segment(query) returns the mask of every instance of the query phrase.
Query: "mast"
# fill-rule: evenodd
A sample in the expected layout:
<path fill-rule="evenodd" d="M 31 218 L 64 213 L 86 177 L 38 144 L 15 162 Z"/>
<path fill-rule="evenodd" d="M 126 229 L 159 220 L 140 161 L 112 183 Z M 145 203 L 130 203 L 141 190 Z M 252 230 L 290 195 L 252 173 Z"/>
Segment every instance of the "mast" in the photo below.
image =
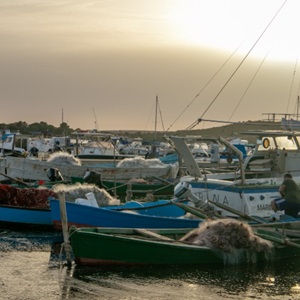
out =
<path fill-rule="evenodd" d="M 297 97 L 297 114 L 296 117 L 298 121 L 299 113 L 299 94 Z"/>
<path fill-rule="evenodd" d="M 154 141 L 156 141 L 157 133 L 157 116 L 158 102 L 158 95 L 156 95 L 155 111 L 155 128 Z"/>
<path fill-rule="evenodd" d="M 98 122 L 94 108 L 93 106 L 92 108 L 95 120 L 94 122 L 95 126 L 95 128 L 97 131 L 98 132 L 99 131 Z"/>

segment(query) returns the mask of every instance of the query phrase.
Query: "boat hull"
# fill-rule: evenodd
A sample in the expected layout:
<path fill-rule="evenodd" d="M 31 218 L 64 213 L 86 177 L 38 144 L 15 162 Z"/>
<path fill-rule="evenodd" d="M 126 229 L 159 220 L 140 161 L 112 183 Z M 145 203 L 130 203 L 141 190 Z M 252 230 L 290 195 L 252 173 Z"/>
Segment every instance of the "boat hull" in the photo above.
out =
<path fill-rule="evenodd" d="M 131 185 L 130 193 L 131 192 L 133 196 L 144 196 L 148 193 L 152 193 L 154 196 L 161 195 L 169 195 L 167 196 L 173 195 L 174 191 L 174 187 L 175 186 L 170 183 L 169 185 L 165 184 L 150 184 L 130 183 Z M 122 182 L 104 181 L 101 182 L 101 187 L 107 189 L 105 190 L 113 191 L 115 190 L 117 195 L 122 196 L 126 196 L 128 191 L 128 186 Z"/>
<path fill-rule="evenodd" d="M 222 180 L 210 180 L 204 181 L 200 180 L 198 181 L 191 181 L 189 182 L 192 193 L 199 199 L 203 201 L 210 200 L 227 206 L 246 214 L 253 216 L 258 216 L 263 218 L 267 218 L 272 216 L 274 212 L 271 208 L 271 201 L 280 197 L 277 185 L 242 185 Z M 226 216 L 235 216 L 227 212 L 226 212 Z"/>
<path fill-rule="evenodd" d="M 175 178 L 177 168 L 170 165 L 166 165 L 161 167 L 140 167 L 126 168 L 121 167 L 113 168 L 115 167 L 107 168 L 99 166 L 87 166 L 66 164 L 43 161 L 19 157 L 9 157 L 9 156 L 0 160 L 0 171 L 12 178 L 20 178 L 30 180 L 40 180 L 49 181 L 46 170 L 50 168 L 57 168 L 60 172 L 65 181 L 71 181 L 72 176 L 81 178 L 85 175 L 87 168 L 96 172 L 101 173 L 101 177 L 105 179 L 112 180 L 116 179 L 119 180 L 128 180 L 132 178 L 150 178 L 155 176 L 163 178 Z M 0 175 L 0 180 L 7 179 L 5 176 Z"/>
<path fill-rule="evenodd" d="M 109 209 L 93 207 L 66 202 L 66 211 L 68 223 L 69 226 L 74 225 L 78 227 L 110 227 L 133 228 L 197 228 L 201 220 L 170 217 L 162 217 L 150 215 L 143 215 L 135 213 L 114 211 Z M 61 230 L 61 222 L 59 200 L 51 198 L 50 200 L 51 216 L 54 227 Z"/>
<path fill-rule="evenodd" d="M 18 207 L 6 206 L 1 205 L 0 208 L 0 222 L 11 224 L 15 224 L 36 225 L 41 225 L 52 226 L 52 222 L 50 209 L 38 209 Z"/>
<path fill-rule="evenodd" d="M 299 248 L 281 246 L 275 249 L 270 256 L 264 253 L 259 253 L 246 249 L 239 249 L 235 252 L 230 254 L 220 250 L 207 247 L 188 244 L 183 244 L 176 241 L 168 242 L 169 241 L 146 240 L 135 237 L 122 236 L 115 231 L 111 235 L 101 231 L 101 228 L 86 228 L 84 229 L 77 229 L 71 230 L 70 241 L 73 251 L 76 263 L 84 265 L 209 265 L 232 265 L 254 263 L 261 261 L 269 261 L 291 257 L 300 255 Z"/>

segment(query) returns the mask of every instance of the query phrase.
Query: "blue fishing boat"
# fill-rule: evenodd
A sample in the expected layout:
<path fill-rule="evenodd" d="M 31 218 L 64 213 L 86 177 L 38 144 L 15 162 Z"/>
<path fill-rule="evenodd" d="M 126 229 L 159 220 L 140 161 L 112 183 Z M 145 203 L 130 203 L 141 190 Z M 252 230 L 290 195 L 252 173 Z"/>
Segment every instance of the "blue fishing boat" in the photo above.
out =
<path fill-rule="evenodd" d="M 78 227 L 111 227 L 134 228 L 196 228 L 202 220 L 198 219 L 187 219 L 175 217 L 166 217 L 151 215 L 147 215 L 141 214 L 127 210 L 119 211 L 105 208 L 83 205 L 69 202 L 65 202 L 68 226 L 75 225 Z M 61 229 L 61 224 L 60 205 L 59 200 L 50 197 L 51 218 L 54 228 Z"/>
<path fill-rule="evenodd" d="M 51 227 L 52 225 L 51 213 L 49 208 L 36 208 L 20 207 L 10 206 L 0 205 L 0 222 L 3 223 L 15 224 L 30 225 L 42 225 Z"/>
<path fill-rule="evenodd" d="M 56 195 L 52 190 L 44 188 L 43 189 L 33 188 L 18 188 L 11 185 L 1 184 L 0 187 L 0 222 L 3 223 L 13 224 L 36 225 L 41 225 L 52 226 L 50 209 L 48 201 L 48 198 Z"/>

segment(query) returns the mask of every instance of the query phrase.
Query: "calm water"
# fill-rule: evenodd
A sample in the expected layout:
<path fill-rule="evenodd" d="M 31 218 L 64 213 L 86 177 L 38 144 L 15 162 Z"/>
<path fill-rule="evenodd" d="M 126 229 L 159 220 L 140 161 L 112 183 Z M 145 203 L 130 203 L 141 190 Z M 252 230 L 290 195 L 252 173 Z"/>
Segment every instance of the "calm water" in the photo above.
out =
<path fill-rule="evenodd" d="M 4 229 L 0 231 L 0 258 L 1 264 L 0 283 L 1 299 L 21 300 L 50 299 L 164 299 L 260 299 L 300 299 L 300 259 L 288 261 L 281 264 L 239 267 L 183 267 L 166 267 L 112 268 L 108 269 L 80 267 L 76 266 L 69 269 L 61 265 L 60 257 L 54 249 L 59 250 L 59 247 L 53 248 L 52 243 L 61 240 L 60 233 L 46 232 L 15 231 Z"/>

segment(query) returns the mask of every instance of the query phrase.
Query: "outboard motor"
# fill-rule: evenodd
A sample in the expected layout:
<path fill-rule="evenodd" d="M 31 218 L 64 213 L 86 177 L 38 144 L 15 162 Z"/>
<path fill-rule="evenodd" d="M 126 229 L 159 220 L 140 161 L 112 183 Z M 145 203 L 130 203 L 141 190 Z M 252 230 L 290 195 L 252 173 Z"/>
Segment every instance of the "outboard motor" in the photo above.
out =
<path fill-rule="evenodd" d="M 58 169 L 54 168 L 49 168 L 47 171 L 47 176 L 51 182 L 62 181 L 64 180 L 62 175 L 59 171 Z"/>
<path fill-rule="evenodd" d="M 207 201 L 200 199 L 193 194 L 191 190 L 191 185 L 187 182 L 181 182 L 177 184 L 174 189 L 174 196 L 179 199 L 184 199 L 186 198 L 193 202 L 196 207 L 202 207 L 207 206 Z"/>
<path fill-rule="evenodd" d="M 181 182 L 177 184 L 174 189 L 174 196 L 177 198 L 181 198 L 179 199 L 187 197 L 189 195 L 190 185 L 189 183 L 185 182 Z"/>
<path fill-rule="evenodd" d="M 93 171 L 87 170 L 83 178 L 83 181 L 86 183 L 88 183 L 96 185 L 99 187 L 102 187 L 101 180 L 101 174 L 97 172 Z"/>

